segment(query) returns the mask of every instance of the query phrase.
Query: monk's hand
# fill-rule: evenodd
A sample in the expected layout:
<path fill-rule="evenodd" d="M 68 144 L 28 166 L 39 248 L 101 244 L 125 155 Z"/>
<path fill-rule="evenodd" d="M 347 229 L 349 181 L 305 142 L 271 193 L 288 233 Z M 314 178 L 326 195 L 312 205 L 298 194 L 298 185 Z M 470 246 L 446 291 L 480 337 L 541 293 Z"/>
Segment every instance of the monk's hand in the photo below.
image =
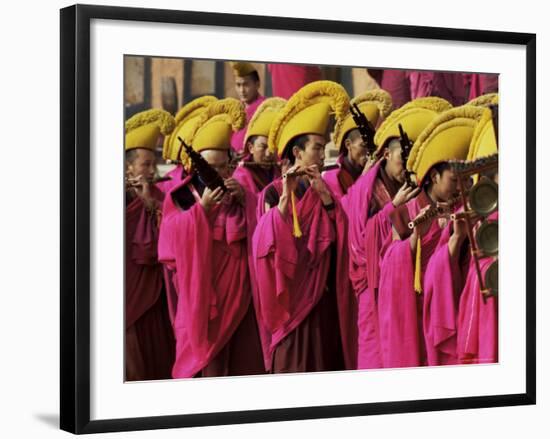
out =
<path fill-rule="evenodd" d="M 378 162 L 384 158 L 382 157 L 376 159 L 376 155 L 371 154 L 367 156 L 367 160 L 364 166 L 362 171 L 362 175 L 363 175 L 367 174 L 372 167 Z"/>
<path fill-rule="evenodd" d="M 148 178 L 141 174 L 134 177 L 128 177 L 128 184 L 141 199 L 147 209 L 152 209 L 156 207 L 156 203 L 151 193 L 151 179 Z"/>
<path fill-rule="evenodd" d="M 224 180 L 224 183 L 229 192 L 230 195 L 242 205 L 244 205 L 244 201 L 245 197 L 244 190 L 237 180 L 233 176 Z"/>
<path fill-rule="evenodd" d="M 419 192 L 421 188 L 414 188 L 410 186 L 405 182 L 400 188 L 397 193 L 392 200 L 392 204 L 397 207 L 406 203 L 411 199 L 415 197 Z"/>
<path fill-rule="evenodd" d="M 317 165 L 312 165 L 305 168 L 306 175 L 309 181 L 312 188 L 320 197 L 324 205 L 329 205 L 333 202 L 332 197 L 320 173 Z"/>
<path fill-rule="evenodd" d="M 289 200 L 292 192 L 296 189 L 298 182 L 298 176 L 294 173 L 301 172 L 303 168 L 297 165 L 294 165 L 286 170 L 282 175 L 283 187 L 282 193 L 279 200 L 278 207 L 280 212 L 284 217 L 287 213 Z"/>
<path fill-rule="evenodd" d="M 421 238 L 427 233 L 431 226 L 431 220 L 426 220 L 415 226 L 412 233 L 410 238 L 411 244 L 411 248 L 416 249 L 416 241 Z M 416 219 L 424 215 L 426 211 L 430 209 L 430 204 L 421 209 L 417 216 L 414 218 Z"/>
<path fill-rule="evenodd" d="M 200 203 L 206 212 L 208 212 L 217 204 L 221 203 L 222 200 L 224 196 L 223 188 L 219 187 L 215 188 L 217 189 L 212 190 L 206 186 L 203 193 L 201 198 Z"/>

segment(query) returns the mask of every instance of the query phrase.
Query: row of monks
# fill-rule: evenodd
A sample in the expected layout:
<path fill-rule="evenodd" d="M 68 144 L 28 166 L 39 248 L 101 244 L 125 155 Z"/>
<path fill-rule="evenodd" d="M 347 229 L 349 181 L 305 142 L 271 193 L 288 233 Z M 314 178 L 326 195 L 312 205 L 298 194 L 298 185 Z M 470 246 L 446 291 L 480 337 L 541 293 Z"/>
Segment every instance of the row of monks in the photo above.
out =
<path fill-rule="evenodd" d="M 472 160 L 498 152 L 490 106 L 499 102 L 497 94 L 487 94 L 456 108 L 440 96 L 414 99 L 394 110 L 390 94 L 379 88 L 350 98 L 342 86 L 332 81 L 317 81 L 304 85 L 287 100 L 275 96 L 247 106 L 246 100 L 203 96 L 186 104 L 175 116 L 157 108 L 134 115 L 126 123 L 126 335 L 125 340 L 126 380 L 137 380 L 421 366 L 497 362 L 497 296 L 482 296 L 464 219 L 435 216 L 411 229 L 407 224 L 434 206 L 446 206 L 454 212 L 465 208 L 458 203 L 448 204 L 456 196 L 459 181 L 449 161 Z M 358 108 L 375 128 L 375 152 L 367 145 L 349 108 Z M 184 142 L 203 158 L 223 180 L 223 186 L 208 182 L 184 146 Z M 158 182 L 154 149 L 163 138 L 163 157 L 178 165 Z M 337 166 L 324 171 L 325 147 L 331 141 L 339 151 Z M 401 127 L 411 141 L 412 150 L 404 157 Z M 483 275 L 495 258 L 486 256 L 477 261 Z M 257 81 L 243 66 L 243 97 L 247 80 Z M 407 175 L 413 175 L 416 185 L 409 185 Z M 496 220 L 499 212 L 493 212 L 488 220 Z"/>

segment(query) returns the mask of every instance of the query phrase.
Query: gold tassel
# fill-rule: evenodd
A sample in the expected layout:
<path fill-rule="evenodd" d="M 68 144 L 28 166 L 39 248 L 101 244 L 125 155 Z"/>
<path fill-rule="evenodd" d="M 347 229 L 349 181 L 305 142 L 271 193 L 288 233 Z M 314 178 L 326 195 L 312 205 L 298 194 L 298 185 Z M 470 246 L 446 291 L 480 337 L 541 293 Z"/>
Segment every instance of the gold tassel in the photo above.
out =
<path fill-rule="evenodd" d="M 417 293 L 420 294 L 422 293 L 421 270 L 421 238 L 418 238 L 416 252 L 415 270 L 414 281 L 414 288 Z"/>
<path fill-rule="evenodd" d="M 291 195 L 292 214 L 293 216 L 293 235 L 297 238 L 301 238 L 302 234 L 298 220 L 298 217 L 296 207 L 295 194 L 292 190 Z"/>

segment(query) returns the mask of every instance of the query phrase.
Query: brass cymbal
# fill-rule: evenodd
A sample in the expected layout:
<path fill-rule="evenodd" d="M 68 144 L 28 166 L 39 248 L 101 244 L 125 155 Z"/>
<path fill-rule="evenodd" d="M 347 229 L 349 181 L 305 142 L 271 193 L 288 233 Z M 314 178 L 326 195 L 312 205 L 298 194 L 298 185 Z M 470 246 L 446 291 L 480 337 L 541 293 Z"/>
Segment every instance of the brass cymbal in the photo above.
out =
<path fill-rule="evenodd" d="M 475 237 L 478 248 L 482 251 L 484 255 L 490 256 L 494 256 L 498 254 L 498 221 L 484 221 L 480 226 L 477 231 Z"/>
<path fill-rule="evenodd" d="M 469 198 L 469 203 L 471 208 L 478 214 L 485 217 L 495 211 L 498 207 L 498 185 L 493 181 L 487 178 L 482 178 L 470 189 Z"/>
<path fill-rule="evenodd" d="M 491 295 L 498 295 L 498 260 L 495 260 L 489 267 L 486 272 L 484 279 L 485 287 L 489 290 Z"/>

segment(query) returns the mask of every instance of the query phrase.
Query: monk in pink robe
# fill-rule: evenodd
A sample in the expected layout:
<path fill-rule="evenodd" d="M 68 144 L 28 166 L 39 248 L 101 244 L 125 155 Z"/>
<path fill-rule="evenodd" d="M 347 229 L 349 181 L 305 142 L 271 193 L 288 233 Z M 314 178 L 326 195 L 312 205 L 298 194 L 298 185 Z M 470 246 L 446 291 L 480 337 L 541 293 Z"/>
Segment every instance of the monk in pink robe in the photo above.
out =
<path fill-rule="evenodd" d="M 426 342 L 424 338 L 423 323 L 424 295 L 415 291 L 415 255 L 417 255 L 417 245 L 421 245 L 420 272 L 423 292 L 426 270 L 430 259 L 438 247 L 443 230 L 441 220 L 436 218 L 425 222 L 411 231 L 407 226 L 410 221 L 438 202 L 447 202 L 456 192 L 456 177 L 444 162 L 432 167 L 426 178 L 428 181 L 419 195 L 393 211 L 390 215 L 393 231 L 393 240 L 388 247 L 382 250 L 384 255 L 380 268 L 380 275 L 378 301 L 378 308 L 381 354 L 383 367 L 413 367 L 427 364 Z"/>
<path fill-rule="evenodd" d="M 394 109 L 396 109 L 402 106 L 411 100 L 411 94 L 410 83 L 407 70 L 387 69 L 373 69 L 369 68 L 367 73 L 376 80 L 381 89 L 385 90 L 391 95 Z"/>
<path fill-rule="evenodd" d="M 140 148 L 127 151 L 126 159 L 130 169 L 128 180 L 129 184 L 126 196 L 126 238 L 125 242 L 126 276 L 126 293 L 125 306 L 126 328 L 126 377 L 127 381 L 163 379 L 170 378 L 170 372 L 173 361 L 175 345 L 170 324 L 163 281 L 162 267 L 159 263 L 157 253 L 158 229 L 163 193 L 151 183 L 155 170 L 154 153 L 147 149 Z"/>
<path fill-rule="evenodd" d="M 317 81 L 321 79 L 321 69 L 317 66 L 298 65 L 288 64 L 268 64 L 268 68 L 271 75 L 272 85 L 272 92 L 273 96 L 289 99 L 292 95 L 305 85 L 311 82 Z"/>
<path fill-rule="evenodd" d="M 374 165 L 365 175 L 361 176 L 348 193 L 349 242 L 350 262 L 350 276 L 358 302 L 358 369 L 382 368 L 378 322 L 377 300 L 379 285 L 381 254 L 382 247 L 392 238 L 390 216 L 395 209 L 417 195 L 418 191 L 404 184 L 404 166 L 401 156 L 401 147 L 398 138 L 390 138 L 383 147 L 383 158 Z"/>
<path fill-rule="evenodd" d="M 261 347 L 254 310 L 252 303 L 247 251 L 247 236 L 252 235 L 247 226 L 247 217 L 244 205 L 255 202 L 254 196 L 241 188 L 235 179 L 229 177 L 224 181 L 232 196 L 224 195 L 220 188 L 213 191 L 205 187 L 197 174 L 187 176 L 179 186 L 173 188 L 165 203 L 161 240 L 164 244 L 161 261 L 174 268 L 178 297 L 174 323 L 176 338 L 176 357 L 172 371 L 173 378 L 256 374 L 264 372 Z M 217 168 L 228 168 L 228 151 L 210 150 L 202 152 L 208 162 Z"/>
<path fill-rule="evenodd" d="M 479 96 L 490 93 L 498 93 L 498 74 L 469 74 L 466 75 L 468 82 L 469 87 L 469 91 L 468 100 L 476 99 Z"/>
<path fill-rule="evenodd" d="M 314 150 L 320 156 L 317 164 L 300 163 L 307 175 L 305 179 L 290 177 L 276 180 L 261 193 L 258 201 L 259 219 L 253 239 L 253 253 L 257 279 L 261 322 L 268 332 L 268 339 L 264 346 L 264 359 L 267 369 L 274 373 L 318 371 L 352 369 L 356 368 L 356 311 L 349 283 L 346 226 L 346 216 L 340 204 L 324 183 L 318 171 L 324 157 L 324 147 L 315 147 L 327 143 L 320 135 L 306 135 L 304 150 L 307 154 Z M 290 191 L 295 191 L 297 216 L 302 234 L 300 238 L 293 237 L 293 222 L 288 204 Z"/>
<path fill-rule="evenodd" d="M 341 203 L 345 211 L 347 211 L 348 197 L 348 191 L 357 180 L 363 173 L 365 170 L 366 156 L 364 162 L 358 163 L 346 155 L 340 155 L 337 160 L 338 167 L 324 172 L 323 175 L 323 179 L 334 195 Z"/>

